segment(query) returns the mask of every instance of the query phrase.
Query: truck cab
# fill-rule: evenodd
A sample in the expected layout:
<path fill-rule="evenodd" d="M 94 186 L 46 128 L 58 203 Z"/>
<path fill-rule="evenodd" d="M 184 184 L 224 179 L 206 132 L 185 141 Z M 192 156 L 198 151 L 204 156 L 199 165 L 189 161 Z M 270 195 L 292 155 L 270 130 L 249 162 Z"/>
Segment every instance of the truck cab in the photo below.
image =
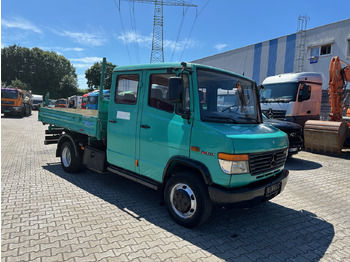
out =
<path fill-rule="evenodd" d="M 70 108 L 81 109 L 82 105 L 82 98 L 84 97 L 75 95 L 74 96 L 68 97 L 68 107 Z"/>
<path fill-rule="evenodd" d="M 5 115 L 14 115 L 22 117 L 25 116 L 29 116 L 32 112 L 32 95 L 30 92 L 16 88 L 7 88 L 3 87 L 5 88 L 1 88 L 1 112 Z"/>
<path fill-rule="evenodd" d="M 92 92 L 91 92 L 87 95 L 86 108 L 87 109 L 97 110 L 98 108 L 98 104 L 99 90 L 97 90 Z M 103 97 L 104 100 L 109 100 L 110 92 L 110 90 L 106 89 L 102 91 Z"/>
<path fill-rule="evenodd" d="M 262 112 L 272 118 L 294 122 L 302 126 L 308 120 L 319 120 L 320 118 L 322 94 L 322 77 L 320 73 L 304 72 L 302 73 L 294 73 L 282 74 L 266 78 L 263 82 L 260 91 L 260 100 Z"/>
<path fill-rule="evenodd" d="M 47 143 L 58 143 L 56 156 L 61 157 L 62 168 L 69 173 L 79 171 L 82 165 L 98 172 L 108 172 L 123 176 L 153 189 L 161 191 L 162 199 L 166 205 L 170 215 L 177 223 L 186 227 L 193 227 L 206 221 L 210 216 L 213 204 L 250 207 L 273 198 L 282 192 L 287 182 L 288 172 L 284 167 L 288 152 L 288 139 L 285 133 L 271 126 L 263 124 L 256 83 L 248 78 L 226 71 L 204 65 L 180 63 L 166 63 L 115 67 L 113 74 L 109 100 L 104 100 L 100 90 L 98 110 L 81 110 L 89 113 L 96 112 L 95 116 L 90 115 L 80 116 L 75 113 L 42 108 L 38 120 L 51 125 L 48 134 L 53 134 L 53 139 L 46 139 Z M 222 96 L 230 96 L 229 102 Z"/>
<path fill-rule="evenodd" d="M 32 98 L 33 102 L 32 107 L 33 110 L 38 110 L 42 104 L 43 102 L 43 96 L 41 95 L 34 95 L 33 93 Z"/>

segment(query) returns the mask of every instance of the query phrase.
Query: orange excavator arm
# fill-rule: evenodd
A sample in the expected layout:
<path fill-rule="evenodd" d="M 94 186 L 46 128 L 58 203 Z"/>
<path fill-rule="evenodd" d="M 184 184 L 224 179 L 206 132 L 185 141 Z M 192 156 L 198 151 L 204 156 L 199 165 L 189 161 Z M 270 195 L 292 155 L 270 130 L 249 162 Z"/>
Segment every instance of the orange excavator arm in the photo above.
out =
<path fill-rule="evenodd" d="M 338 56 L 331 58 L 329 70 L 329 87 L 328 91 L 329 97 L 329 103 L 331 107 L 331 111 L 330 115 L 331 121 L 342 121 L 342 114 L 343 102 L 344 90 L 346 86 L 346 82 L 350 81 L 350 65 L 340 60 Z M 347 65 L 343 69 L 341 64 Z"/>
<path fill-rule="evenodd" d="M 342 121 L 342 114 L 344 90 L 346 86 L 346 82 L 350 80 L 350 65 L 340 60 L 338 56 L 331 59 L 329 70 L 329 86 L 328 90 L 329 98 L 329 103 L 331 107 L 330 117 L 330 121 L 309 120 L 305 123 L 304 130 L 304 146 L 306 150 L 335 154 L 341 154 L 344 142 L 350 130 L 345 121 Z M 342 67 L 342 63 L 346 65 L 343 69 Z"/>

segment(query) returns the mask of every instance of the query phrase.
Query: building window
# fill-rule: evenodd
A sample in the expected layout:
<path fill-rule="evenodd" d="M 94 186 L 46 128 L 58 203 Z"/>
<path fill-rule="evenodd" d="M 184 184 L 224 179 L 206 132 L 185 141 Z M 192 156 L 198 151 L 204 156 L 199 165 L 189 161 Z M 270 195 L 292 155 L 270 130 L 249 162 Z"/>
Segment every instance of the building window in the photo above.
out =
<path fill-rule="evenodd" d="M 310 57 L 315 57 L 320 56 L 327 55 L 331 54 L 331 46 L 333 45 L 329 44 L 324 45 L 315 47 L 312 47 L 310 50 Z"/>
<path fill-rule="evenodd" d="M 319 51 L 320 53 L 319 49 L 321 48 L 317 47 L 313 47 L 315 48 L 311 48 L 310 55 L 312 57 L 320 56 L 319 55 Z"/>
<path fill-rule="evenodd" d="M 321 46 L 320 53 L 321 57 L 323 55 L 331 54 L 331 44 L 327 44 L 329 45 L 325 45 Z"/>
<path fill-rule="evenodd" d="M 348 39 L 347 42 L 347 57 L 350 58 L 350 39 Z"/>

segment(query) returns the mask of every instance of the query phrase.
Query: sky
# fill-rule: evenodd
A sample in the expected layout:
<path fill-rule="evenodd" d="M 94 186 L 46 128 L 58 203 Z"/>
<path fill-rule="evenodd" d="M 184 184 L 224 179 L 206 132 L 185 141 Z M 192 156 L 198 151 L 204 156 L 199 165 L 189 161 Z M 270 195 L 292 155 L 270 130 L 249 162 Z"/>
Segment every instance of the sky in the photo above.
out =
<path fill-rule="evenodd" d="M 125 65 L 149 63 L 151 55 L 154 13 L 154 3 L 142 3 L 138 0 L 57 0 L 1 0 L 1 47 L 16 45 L 29 48 L 38 47 L 46 51 L 54 51 L 68 59 L 77 70 L 79 89 L 87 89 L 85 70 L 106 57 L 108 62 L 118 65 Z M 308 16 L 306 29 L 310 29 L 350 18 L 350 0 L 331 1 L 321 0 L 272 0 L 268 1 L 248 0 L 185 0 L 184 2 L 198 7 L 187 7 L 164 5 L 163 12 L 163 45 L 165 62 L 187 62 L 287 35 L 297 32 L 299 16 Z M 164 3 L 182 2 L 182 0 L 163 0 Z M 155 0 L 145 0 L 151 2 Z"/>

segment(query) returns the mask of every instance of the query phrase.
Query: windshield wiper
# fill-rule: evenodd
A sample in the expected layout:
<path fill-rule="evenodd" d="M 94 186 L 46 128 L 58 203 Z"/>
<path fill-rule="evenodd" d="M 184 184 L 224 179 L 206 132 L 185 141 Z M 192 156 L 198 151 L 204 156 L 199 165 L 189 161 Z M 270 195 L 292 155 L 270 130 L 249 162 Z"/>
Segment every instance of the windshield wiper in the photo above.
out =
<path fill-rule="evenodd" d="M 237 121 L 232 118 L 228 117 L 214 116 L 206 116 L 206 118 L 216 119 L 225 120 L 229 120 L 233 123 L 238 123 Z"/>

